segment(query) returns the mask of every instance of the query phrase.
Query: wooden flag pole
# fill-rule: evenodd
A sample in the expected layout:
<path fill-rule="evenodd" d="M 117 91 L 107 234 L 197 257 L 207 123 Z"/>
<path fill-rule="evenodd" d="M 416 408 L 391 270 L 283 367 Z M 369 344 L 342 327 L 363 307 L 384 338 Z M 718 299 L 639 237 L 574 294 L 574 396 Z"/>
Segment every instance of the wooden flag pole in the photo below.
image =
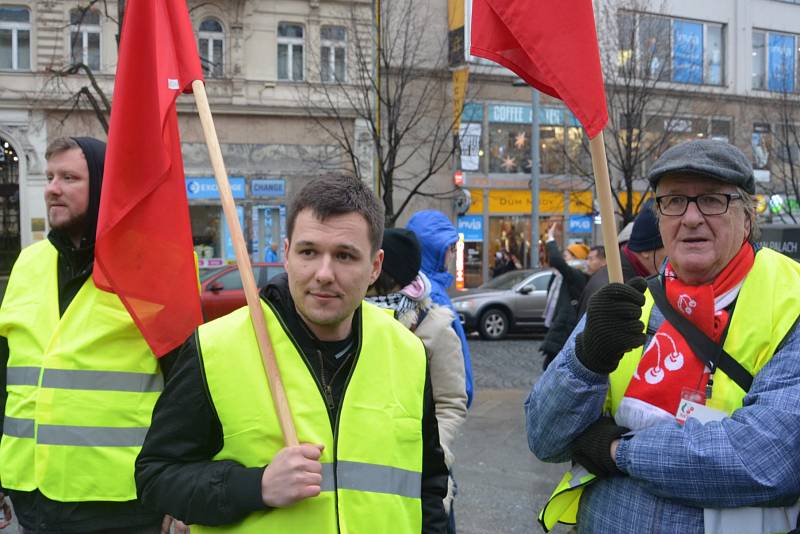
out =
<path fill-rule="evenodd" d="M 617 233 L 615 227 L 616 223 L 613 206 L 613 201 L 603 135 L 602 131 L 590 141 L 590 150 L 596 185 L 597 194 L 600 206 L 601 226 L 610 282 L 623 282 L 620 254 Z"/>
<path fill-rule="evenodd" d="M 285 446 L 297 445 L 298 441 L 288 402 L 267 329 L 265 318 L 243 236 L 220 148 L 204 85 L 201 80 L 196 80 L 191 84 L 195 98 L 219 192 L 226 221 L 230 230 L 238 268 L 241 276 L 245 294 L 269 386 L 284 438 Z"/>

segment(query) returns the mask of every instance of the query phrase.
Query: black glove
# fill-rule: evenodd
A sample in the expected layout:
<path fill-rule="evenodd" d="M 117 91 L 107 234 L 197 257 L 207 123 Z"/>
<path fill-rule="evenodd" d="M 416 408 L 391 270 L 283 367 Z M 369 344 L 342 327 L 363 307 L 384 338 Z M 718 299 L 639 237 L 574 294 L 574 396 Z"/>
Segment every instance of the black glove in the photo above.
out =
<path fill-rule="evenodd" d="M 576 336 L 576 353 L 578 358 L 585 367 L 597 373 L 608 374 L 615 370 L 625 352 L 644 344 L 645 340 L 644 325 L 640 319 L 645 299 L 643 294 L 647 286 L 644 279 L 637 277 L 630 280 L 627 284 L 613 283 L 603 287 L 591 297 L 587 308 L 585 330 Z"/>
<path fill-rule="evenodd" d="M 611 456 L 610 449 L 611 443 L 621 435 L 628 432 L 628 428 L 617 426 L 612 417 L 602 417 L 587 428 L 572 444 L 572 459 L 581 464 L 590 472 L 599 477 L 609 477 L 623 474 L 617 467 L 615 461 Z"/>

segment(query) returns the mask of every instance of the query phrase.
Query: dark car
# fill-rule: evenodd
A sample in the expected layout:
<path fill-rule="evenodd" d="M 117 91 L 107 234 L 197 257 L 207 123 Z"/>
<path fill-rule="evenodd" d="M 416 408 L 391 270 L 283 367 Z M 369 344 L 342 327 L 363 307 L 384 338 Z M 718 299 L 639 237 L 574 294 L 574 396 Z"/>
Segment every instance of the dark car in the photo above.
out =
<path fill-rule="evenodd" d="M 201 301 L 204 320 L 209 321 L 227 314 L 245 305 L 246 301 L 239 271 L 237 266 L 233 264 L 200 273 L 201 293 Z M 259 289 L 264 287 L 271 278 L 285 271 L 283 263 L 253 263 L 254 278 Z"/>
<path fill-rule="evenodd" d="M 500 275 L 477 288 L 468 290 L 452 298 L 453 304 L 466 331 L 478 331 L 482 338 L 490 340 L 503 339 L 508 333 L 516 331 L 544 331 L 544 314 L 548 285 L 554 273 L 549 269 L 517 270 Z"/>

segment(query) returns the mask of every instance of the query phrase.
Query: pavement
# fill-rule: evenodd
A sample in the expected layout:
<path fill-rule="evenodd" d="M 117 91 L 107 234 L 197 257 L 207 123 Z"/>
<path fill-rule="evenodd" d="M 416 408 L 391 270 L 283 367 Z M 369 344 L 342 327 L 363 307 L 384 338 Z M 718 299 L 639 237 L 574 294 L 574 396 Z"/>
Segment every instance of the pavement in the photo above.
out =
<path fill-rule="evenodd" d="M 529 533 L 543 532 L 536 519 L 539 511 L 567 468 L 569 464 L 548 464 L 538 461 L 529 450 L 526 437 L 523 405 L 532 385 L 541 373 L 542 357 L 538 351 L 540 340 L 521 338 L 490 342 L 470 338 L 470 344 L 476 395 L 460 436 L 454 447 L 456 462 L 454 470 L 458 486 L 455 509 L 458 534 Z M 554 532 L 568 532 L 567 528 L 556 528 Z"/>

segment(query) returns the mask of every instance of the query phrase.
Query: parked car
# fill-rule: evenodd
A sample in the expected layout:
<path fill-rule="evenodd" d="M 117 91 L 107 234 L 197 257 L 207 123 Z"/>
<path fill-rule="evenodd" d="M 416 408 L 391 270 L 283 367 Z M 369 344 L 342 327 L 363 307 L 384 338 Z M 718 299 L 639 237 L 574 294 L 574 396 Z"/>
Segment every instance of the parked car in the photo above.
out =
<path fill-rule="evenodd" d="M 200 273 L 201 293 L 201 301 L 204 320 L 209 321 L 227 314 L 245 305 L 246 301 L 238 267 L 234 264 Z M 270 279 L 285 270 L 282 263 L 253 263 L 254 278 L 259 289 L 264 287 Z"/>
<path fill-rule="evenodd" d="M 501 340 L 513 331 L 544 331 L 544 314 L 548 285 L 553 275 L 550 269 L 516 270 L 500 275 L 477 288 L 468 290 L 451 299 L 466 332 L 477 331 L 484 340 Z"/>

